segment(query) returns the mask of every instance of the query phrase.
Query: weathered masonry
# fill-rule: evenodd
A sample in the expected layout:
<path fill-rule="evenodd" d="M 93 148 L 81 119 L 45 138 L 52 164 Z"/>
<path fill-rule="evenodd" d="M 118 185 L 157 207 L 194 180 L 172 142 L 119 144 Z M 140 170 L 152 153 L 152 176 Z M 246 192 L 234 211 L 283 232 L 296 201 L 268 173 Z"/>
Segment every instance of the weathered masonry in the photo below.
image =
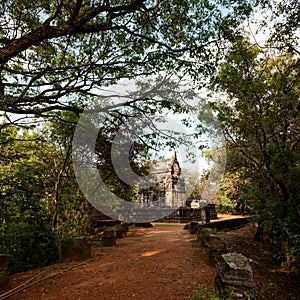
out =
<path fill-rule="evenodd" d="M 185 183 L 183 178 L 181 178 L 181 168 L 177 158 L 176 152 L 174 151 L 173 157 L 155 162 L 151 173 L 155 176 L 157 183 L 155 187 L 145 187 L 145 184 L 141 183 L 139 189 L 139 194 L 138 199 L 141 206 L 142 207 L 160 206 L 161 207 L 172 207 L 176 208 L 185 206 L 186 196 L 185 187 Z"/>

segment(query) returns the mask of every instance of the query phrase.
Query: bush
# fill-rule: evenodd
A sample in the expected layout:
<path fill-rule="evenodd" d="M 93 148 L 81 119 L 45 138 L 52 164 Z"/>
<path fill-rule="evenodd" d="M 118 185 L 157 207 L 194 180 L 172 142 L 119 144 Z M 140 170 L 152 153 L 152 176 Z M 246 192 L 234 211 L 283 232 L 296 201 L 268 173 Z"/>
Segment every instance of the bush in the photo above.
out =
<path fill-rule="evenodd" d="M 236 200 L 232 200 L 226 196 L 224 194 L 221 198 L 219 203 L 217 207 L 217 212 L 222 213 L 226 213 L 233 214 L 237 213 L 237 202 Z"/>
<path fill-rule="evenodd" d="M 237 295 L 235 287 L 231 287 L 225 295 L 216 292 L 212 292 L 207 289 L 207 288 L 200 284 L 199 284 L 197 288 L 196 290 L 195 288 L 193 295 L 186 298 L 186 300 L 233 300 L 237 299 Z M 259 300 L 268 299 L 271 297 L 270 294 L 275 286 L 271 283 L 267 283 L 267 284 L 250 289 L 244 293 L 243 299 L 252 300 Z"/>
<path fill-rule="evenodd" d="M 231 300 L 236 299 L 234 289 L 231 289 L 228 294 L 229 295 L 224 296 L 214 292 L 209 291 L 207 288 L 200 284 L 199 284 L 197 288 L 196 290 L 195 288 L 193 295 L 186 298 L 186 300 Z"/>
<path fill-rule="evenodd" d="M 42 227 L 37 225 L 24 222 L 12 223 L 6 228 L 6 232 L 2 237 L 0 248 L 1 252 L 9 254 L 9 269 L 10 273 L 16 273 L 43 266 L 53 263 L 57 261 L 57 251 L 56 247 L 55 236 L 50 227 Z"/>

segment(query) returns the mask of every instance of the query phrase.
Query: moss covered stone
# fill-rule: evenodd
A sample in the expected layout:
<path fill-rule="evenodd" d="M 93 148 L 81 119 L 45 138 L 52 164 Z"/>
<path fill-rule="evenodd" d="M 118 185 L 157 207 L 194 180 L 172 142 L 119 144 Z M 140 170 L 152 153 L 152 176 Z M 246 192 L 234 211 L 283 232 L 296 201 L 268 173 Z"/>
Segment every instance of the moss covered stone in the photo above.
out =
<path fill-rule="evenodd" d="M 9 275 L 7 271 L 0 271 L 0 285 L 4 285 L 7 284 L 7 283 L 9 279 Z"/>

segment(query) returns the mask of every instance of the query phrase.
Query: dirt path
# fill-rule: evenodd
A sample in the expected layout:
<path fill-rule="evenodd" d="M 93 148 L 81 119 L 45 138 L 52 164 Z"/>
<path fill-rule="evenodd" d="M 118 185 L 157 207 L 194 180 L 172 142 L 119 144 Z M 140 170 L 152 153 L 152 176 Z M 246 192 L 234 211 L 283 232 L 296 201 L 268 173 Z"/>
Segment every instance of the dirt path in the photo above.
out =
<path fill-rule="evenodd" d="M 195 236 L 182 229 L 183 225 L 156 224 L 153 228 L 146 229 L 144 228 L 131 230 L 126 238 L 117 240 L 117 245 L 113 247 L 101 248 L 96 248 L 92 255 L 96 260 L 84 262 L 80 265 L 76 262 L 67 263 L 47 267 L 42 269 L 46 271 L 40 278 L 60 272 L 62 273 L 38 283 L 8 299 L 38 299 L 68 299 L 73 300 L 80 299 L 84 300 L 93 299 L 118 299 L 159 300 L 184 299 L 193 292 L 198 283 L 212 288 L 216 272 L 214 267 L 207 264 L 207 252 L 205 248 L 194 247 Z M 42 271 L 34 270 L 26 273 L 13 275 L 6 290 L 11 289 Z"/>

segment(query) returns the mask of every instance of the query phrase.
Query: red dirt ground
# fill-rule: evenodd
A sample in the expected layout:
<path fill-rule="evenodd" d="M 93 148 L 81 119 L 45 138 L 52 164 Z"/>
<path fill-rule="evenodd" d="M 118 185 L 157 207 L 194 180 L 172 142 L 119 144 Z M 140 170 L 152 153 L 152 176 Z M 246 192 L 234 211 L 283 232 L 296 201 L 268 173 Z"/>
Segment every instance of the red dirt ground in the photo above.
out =
<path fill-rule="evenodd" d="M 12 300 L 53 299 L 87 300 L 91 299 L 110 300 L 127 299 L 148 300 L 158 300 L 185 299 L 188 295 L 192 295 L 195 288 L 200 283 L 213 291 L 216 272 L 215 267 L 208 264 L 207 249 L 200 246 L 194 235 L 190 235 L 188 231 L 183 230 L 183 224 L 155 224 L 153 228 L 141 228 L 131 229 L 127 237 L 117 240 L 117 245 L 112 247 L 98 247 L 93 250 L 92 259 L 80 262 L 76 261 L 54 265 L 11 276 L 9 284 L 4 289 L 0 290 L 0 300 L 3 294 L 43 271 L 45 272 L 34 280 L 39 280 L 51 275 L 53 276 L 39 282 L 8 298 Z M 256 282 L 260 285 L 270 281 L 275 282 L 275 288 L 270 295 L 270 299 L 295 300 L 298 296 L 294 286 L 290 285 L 286 273 L 281 272 L 275 273 L 268 264 L 267 253 L 259 244 L 253 242 L 253 231 L 247 226 L 238 230 L 222 233 L 223 237 L 231 251 L 238 251 L 254 260 L 254 275 Z"/>

